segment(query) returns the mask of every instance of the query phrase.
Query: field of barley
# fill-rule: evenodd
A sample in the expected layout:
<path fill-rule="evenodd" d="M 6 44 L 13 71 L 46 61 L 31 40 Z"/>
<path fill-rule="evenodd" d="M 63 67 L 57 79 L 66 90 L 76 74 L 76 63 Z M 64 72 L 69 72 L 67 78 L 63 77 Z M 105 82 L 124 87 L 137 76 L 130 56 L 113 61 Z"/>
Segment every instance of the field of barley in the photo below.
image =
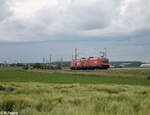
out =
<path fill-rule="evenodd" d="M 17 112 L 21 115 L 149 115 L 150 113 L 150 70 L 146 68 L 147 69 L 124 69 L 115 70 L 117 69 L 102 71 L 104 70 L 90 71 L 78 71 L 50 70 L 45 71 L 43 70 L 33 70 L 11 69 L 0 69 L 0 112 L 7 111 L 13 112 Z"/>

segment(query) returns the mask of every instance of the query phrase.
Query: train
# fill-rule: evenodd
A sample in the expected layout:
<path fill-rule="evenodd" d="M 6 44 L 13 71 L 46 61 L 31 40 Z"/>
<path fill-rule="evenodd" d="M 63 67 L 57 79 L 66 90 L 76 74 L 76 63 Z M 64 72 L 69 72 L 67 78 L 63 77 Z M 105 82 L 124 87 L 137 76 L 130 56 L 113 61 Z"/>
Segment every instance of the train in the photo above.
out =
<path fill-rule="evenodd" d="M 92 69 L 108 69 L 110 67 L 109 60 L 107 57 L 101 56 L 99 57 L 93 57 L 85 58 L 77 59 L 73 59 L 70 65 L 70 69 L 73 70 L 77 70 Z"/>

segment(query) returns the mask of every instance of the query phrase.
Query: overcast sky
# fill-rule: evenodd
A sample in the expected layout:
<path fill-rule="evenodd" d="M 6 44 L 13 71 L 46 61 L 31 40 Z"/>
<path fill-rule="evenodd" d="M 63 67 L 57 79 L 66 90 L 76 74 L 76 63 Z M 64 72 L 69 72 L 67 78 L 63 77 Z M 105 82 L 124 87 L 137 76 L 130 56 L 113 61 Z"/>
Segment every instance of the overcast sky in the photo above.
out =
<path fill-rule="evenodd" d="M 49 55 L 52 54 L 53 60 L 58 60 L 62 57 L 67 60 L 71 59 L 71 57 L 75 47 L 77 47 L 79 51 L 79 57 L 97 56 L 101 55 L 98 52 L 104 48 L 107 48 L 107 54 L 111 61 L 124 60 L 133 60 L 150 62 L 150 0 L 0 0 L 0 63 L 6 60 L 10 63 L 16 62 L 18 59 L 22 62 L 41 62 L 43 57 L 49 59 Z"/>

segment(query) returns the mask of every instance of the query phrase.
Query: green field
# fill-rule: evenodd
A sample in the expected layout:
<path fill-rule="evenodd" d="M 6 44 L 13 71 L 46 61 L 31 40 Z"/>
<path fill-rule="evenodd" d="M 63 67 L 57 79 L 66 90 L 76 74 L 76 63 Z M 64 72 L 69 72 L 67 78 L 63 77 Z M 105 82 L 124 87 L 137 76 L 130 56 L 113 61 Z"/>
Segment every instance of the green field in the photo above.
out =
<path fill-rule="evenodd" d="M 105 83 L 112 84 L 121 84 L 136 85 L 140 85 L 149 86 L 150 84 L 150 80 L 147 79 L 149 72 L 145 71 L 135 72 L 129 72 L 123 71 L 124 72 L 103 71 L 96 71 L 94 72 L 90 71 L 86 72 L 82 71 L 74 71 L 76 72 L 68 71 L 44 71 L 41 72 L 37 71 L 32 71 L 14 70 L 1 70 L 0 73 L 0 81 L 3 82 L 31 82 L 50 83 L 57 83 L 68 84 L 72 83 L 89 84 L 107 84 Z"/>
<path fill-rule="evenodd" d="M 0 111 L 8 111 L 19 112 L 19 115 L 146 115 L 150 114 L 150 78 L 149 80 L 150 73 L 150 69 L 137 69 L 125 69 L 120 70 L 120 69 L 107 70 L 85 71 L 54 70 L 32 70 L 10 69 L 0 69 Z"/>

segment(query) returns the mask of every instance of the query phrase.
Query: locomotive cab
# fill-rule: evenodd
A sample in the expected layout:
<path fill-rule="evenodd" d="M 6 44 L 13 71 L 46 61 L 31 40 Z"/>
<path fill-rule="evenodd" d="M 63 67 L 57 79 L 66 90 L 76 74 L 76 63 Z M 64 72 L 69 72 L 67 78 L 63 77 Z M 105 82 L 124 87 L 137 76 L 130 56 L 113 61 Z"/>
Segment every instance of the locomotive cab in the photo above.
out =
<path fill-rule="evenodd" d="M 106 69 L 109 68 L 109 59 L 105 57 L 102 57 L 101 64 L 100 64 L 102 68 Z"/>

